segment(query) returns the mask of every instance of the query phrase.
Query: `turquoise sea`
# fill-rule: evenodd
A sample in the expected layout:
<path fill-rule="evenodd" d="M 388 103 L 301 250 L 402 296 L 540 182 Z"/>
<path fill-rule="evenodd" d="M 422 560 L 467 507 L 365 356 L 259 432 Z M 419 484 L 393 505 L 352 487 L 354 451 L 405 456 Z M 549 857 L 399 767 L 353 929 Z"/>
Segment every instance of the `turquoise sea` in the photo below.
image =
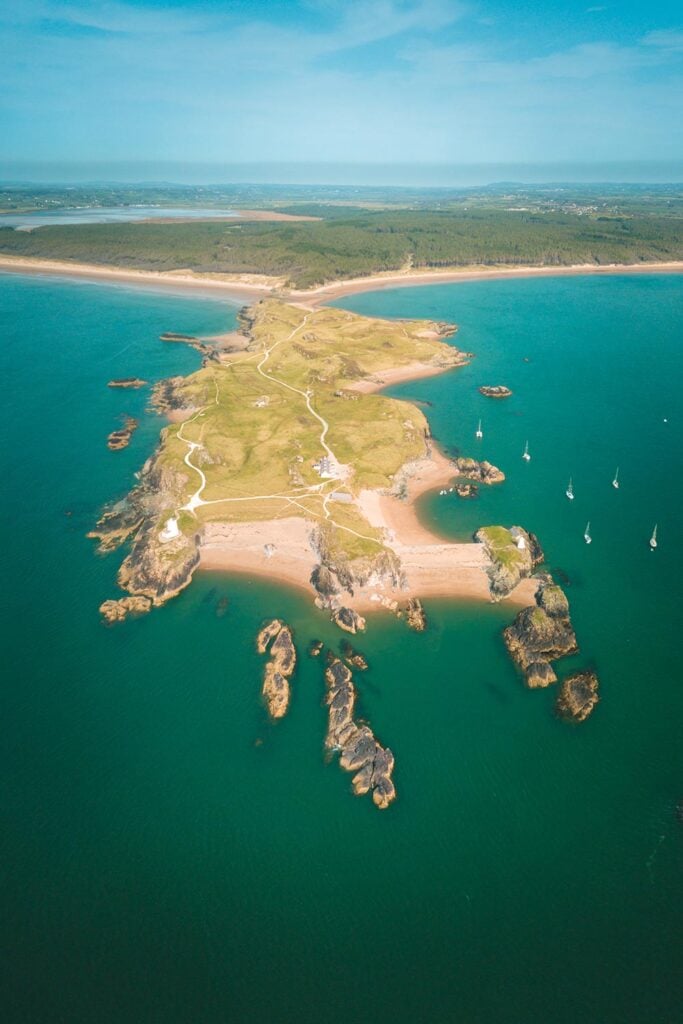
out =
<path fill-rule="evenodd" d="M 379 739 L 395 751 L 398 800 L 386 813 L 351 795 L 348 775 L 324 760 L 321 664 L 302 656 L 289 717 L 273 727 L 259 704 L 261 663 L 252 641 L 264 616 L 282 615 L 293 625 L 302 650 L 314 636 L 337 646 L 341 638 L 303 595 L 258 581 L 205 574 L 167 607 L 113 629 L 99 624 L 98 604 L 115 593 L 118 555 L 99 557 L 85 536 L 103 503 L 126 492 L 155 443 L 161 421 L 144 413 L 148 393 L 111 391 L 106 380 L 135 373 L 151 381 L 198 365 L 194 351 L 158 342 L 161 330 L 212 334 L 233 325 L 236 310 L 226 304 L 95 285 L 0 276 L 0 348 L 5 396 L 2 450 L 3 595 L 0 730 L 0 1020 L 9 1024 L 290 1024 L 509 1024 L 672 1024 L 683 1019 L 683 829 L 674 811 L 683 794 L 683 677 L 680 666 L 682 346 L 683 278 L 646 276 L 495 281 L 358 295 L 342 304 L 363 313 L 453 320 L 461 326 L 455 343 L 477 355 L 462 371 L 394 389 L 421 402 L 443 447 L 486 456 L 506 470 L 507 482 L 470 503 L 433 494 L 423 502 L 422 515 L 445 535 L 464 538 L 483 522 L 521 523 L 539 534 L 550 565 L 565 577 L 582 652 L 566 666 L 593 664 L 600 674 L 602 702 L 585 724 L 574 729 L 553 718 L 553 691 L 526 692 L 499 639 L 512 611 L 503 607 L 428 602 L 429 630 L 417 636 L 389 617 L 373 619 L 361 643 L 372 669 L 357 679 L 362 707 Z M 111 454 L 104 441 L 123 412 L 144 417 L 129 449 Z M 482 399 L 477 385 L 502 383 L 515 391 L 505 403 Z M 652 554 L 646 541 L 658 523 L 660 547 Z M 563 495 L 570 474 L 577 494 L 571 505 Z M 588 548 L 581 537 L 590 518 L 594 540 Z M 609 486 L 618 463 L 622 487 Z M 533 461 L 519 458 L 528 438 Z M 473 438 L 479 416 L 485 439 Z"/>

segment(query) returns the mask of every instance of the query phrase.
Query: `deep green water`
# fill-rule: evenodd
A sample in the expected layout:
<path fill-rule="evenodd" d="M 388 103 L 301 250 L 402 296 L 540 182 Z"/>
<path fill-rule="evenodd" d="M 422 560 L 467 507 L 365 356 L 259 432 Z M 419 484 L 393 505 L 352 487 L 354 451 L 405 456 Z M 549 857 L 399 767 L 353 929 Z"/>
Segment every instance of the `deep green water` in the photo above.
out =
<path fill-rule="evenodd" d="M 108 453 L 104 440 L 121 412 L 143 413 L 147 393 L 109 391 L 107 379 L 135 373 L 151 380 L 196 366 L 195 352 L 156 340 L 162 329 L 210 333 L 231 326 L 235 312 L 225 305 L 97 286 L 0 277 L 3 420 L 3 678 L 0 716 L 1 1020 L 10 1024 L 221 1024 L 225 1022 L 385 1022 L 623 1024 L 682 1020 L 683 830 L 673 811 L 683 795 L 683 697 L 680 665 L 681 347 L 682 279 L 621 277 L 477 283 L 358 296 L 344 305 L 368 313 L 453 319 L 462 326 L 456 343 L 478 354 L 472 365 L 449 376 L 404 386 L 397 393 L 434 403 L 426 412 L 441 444 L 487 455 L 508 473 L 507 483 L 469 504 L 438 495 L 425 501 L 424 515 L 446 534 L 463 537 L 482 522 L 520 522 L 539 533 L 551 565 L 564 570 L 582 652 L 573 662 L 598 667 L 603 699 L 590 721 L 575 729 L 554 720 L 552 692 L 525 692 L 498 636 L 511 614 L 505 607 L 428 604 L 429 631 L 418 637 L 388 617 L 374 620 L 361 644 L 372 670 L 358 679 L 363 711 L 396 755 L 399 801 L 385 814 L 349 794 L 349 776 L 323 761 L 322 667 L 303 656 L 288 718 L 271 727 L 259 703 L 261 665 L 252 640 L 264 615 L 284 615 L 304 646 L 314 635 L 337 645 L 340 638 L 301 595 L 249 580 L 205 575 L 165 608 L 113 629 L 101 626 L 96 608 L 114 589 L 118 556 L 97 557 L 85 535 L 103 502 L 126 491 L 155 442 L 160 420 L 148 415 L 126 452 Z M 508 402 L 488 402 L 475 391 L 480 383 L 506 383 L 515 391 Z M 646 542 L 657 520 L 661 547 L 652 555 Z M 578 496 L 571 506 L 562 495 L 570 473 Z M 486 436 L 479 450 L 473 436 L 480 414 Z M 588 549 L 581 538 L 588 517 L 595 541 Z M 528 466 L 519 457 L 527 436 L 533 457 Z M 618 462 L 623 488 L 609 487 Z M 231 600 L 224 617 L 216 606 L 223 595 Z"/>

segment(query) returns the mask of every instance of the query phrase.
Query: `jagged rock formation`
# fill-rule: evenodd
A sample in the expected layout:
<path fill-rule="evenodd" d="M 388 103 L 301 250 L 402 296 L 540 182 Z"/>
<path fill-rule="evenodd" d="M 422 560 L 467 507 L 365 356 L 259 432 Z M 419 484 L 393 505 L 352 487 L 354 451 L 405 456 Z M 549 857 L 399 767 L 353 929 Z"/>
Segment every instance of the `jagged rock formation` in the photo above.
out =
<path fill-rule="evenodd" d="M 541 584 L 536 595 L 536 605 L 522 609 L 518 614 L 513 624 L 505 629 L 503 635 L 506 646 L 511 656 L 525 674 L 527 686 L 531 688 L 547 686 L 556 681 L 556 676 L 549 663 L 578 650 L 575 634 L 569 616 L 569 607 L 565 596 L 559 587 L 550 581 Z"/>
<path fill-rule="evenodd" d="M 408 601 L 406 605 L 402 606 L 401 611 L 405 617 L 408 626 L 415 631 L 424 631 L 427 625 L 426 614 L 423 606 L 419 598 L 413 598 Z"/>
<path fill-rule="evenodd" d="M 155 457 L 145 463 L 138 484 L 125 499 L 108 508 L 88 536 L 98 540 L 100 552 L 108 552 L 116 549 L 129 539 L 133 541 L 131 550 L 119 569 L 118 584 L 132 595 L 148 597 L 153 605 L 161 605 L 188 585 L 199 562 L 199 534 L 180 531 L 170 539 L 164 536 L 163 529 L 169 510 L 179 505 L 187 478 Z"/>
<path fill-rule="evenodd" d="M 122 621 L 130 614 L 143 614 L 150 610 L 151 606 L 151 601 L 147 598 L 139 595 L 126 597 L 116 600 L 107 600 L 102 603 L 99 610 L 105 622 L 110 623 Z"/>
<path fill-rule="evenodd" d="M 368 663 L 364 656 L 354 648 L 346 639 L 341 645 L 342 656 L 345 662 L 351 667 L 364 671 L 368 669 Z"/>
<path fill-rule="evenodd" d="M 362 795 L 372 790 L 373 801 L 378 808 L 384 809 L 395 799 L 396 793 L 392 778 L 394 759 L 392 751 L 379 745 L 368 725 L 358 725 L 354 719 L 356 693 L 351 672 L 341 660 L 333 657 L 325 672 L 327 692 L 325 700 L 328 707 L 328 728 L 325 744 L 327 751 L 340 751 L 340 767 L 355 773 L 352 782 L 354 794 Z"/>
<path fill-rule="evenodd" d="M 469 499 L 476 498 L 478 494 L 478 488 L 476 484 L 471 484 L 457 483 L 454 489 L 457 496 L 463 498 Z"/>
<path fill-rule="evenodd" d="M 139 425 L 139 421 L 132 417 L 126 416 L 124 422 L 124 427 L 111 432 L 108 436 L 107 441 L 107 445 L 110 450 L 120 450 L 128 446 L 133 434 Z"/>
<path fill-rule="evenodd" d="M 276 619 L 266 624 L 258 634 L 256 643 L 259 653 L 265 653 L 270 644 L 270 658 L 265 667 L 262 691 L 270 716 L 275 719 L 283 717 L 288 709 L 290 697 L 290 687 L 289 682 L 296 665 L 296 651 L 291 630 L 287 625 Z"/>
<path fill-rule="evenodd" d="M 499 483 L 505 481 L 505 476 L 503 472 L 486 460 L 479 462 L 475 459 L 463 457 L 459 457 L 454 461 L 457 476 L 463 477 L 480 483 L 489 484 Z"/>
<path fill-rule="evenodd" d="M 114 379 L 110 380 L 107 385 L 109 388 L 132 389 L 137 389 L 147 385 L 148 382 L 142 379 L 135 377 L 126 377 L 128 378 Z"/>
<path fill-rule="evenodd" d="M 481 528 L 476 533 L 474 539 L 485 546 L 491 560 L 487 573 L 489 577 L 489 589 L 493 600 L 497 601 L 509 595 L 521 580 L 531 575 L 537 565 L 543 561 L 544 555 L 536 536 L 515 525 L 509 529 L 499 526 Z"/>
<path fill-rule="evenodd" d="M 332 621 L 342 629 L 352 634 L 365 630 L 366 620 L 352 609 L 345 607 L 337 607 L 332 612 Z"/>
<path fill-rule="evenodd" d="M 559 716 L 571 722 L 583 722 L 592 712 L 594 708 L 599 701 L 598 690 L 599 685 L 597 675 L 590 670 L 570 675 L 562 684 L 556 702 L 556 710 Z"/>
<path fill-rule="evenodd" d="M 497 386 L 482 386 L 478 389 L 481 394 L 487 397 L 493 398 L 495 399 L 506 398 L 512 395 L 512 390 L 505 386 L 499 385 Z"/>
<path fill-rule="evenodd" d="M 258 653 L 262 654 L 265 653 L 269 644 L 275 636 L 279 633 L 282 628 L 282 623 L 279 619 L 274 619 L 262 627 L 257 636 L 256 643 Z"/>

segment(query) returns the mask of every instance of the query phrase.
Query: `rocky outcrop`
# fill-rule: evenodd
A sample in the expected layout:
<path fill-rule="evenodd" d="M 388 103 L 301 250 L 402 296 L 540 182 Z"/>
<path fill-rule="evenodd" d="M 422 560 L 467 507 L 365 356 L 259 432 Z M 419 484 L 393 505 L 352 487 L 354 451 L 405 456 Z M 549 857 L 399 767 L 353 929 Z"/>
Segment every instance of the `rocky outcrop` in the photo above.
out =
<path fill-rule="evenodd" d="M 556 710 L 559 716 L 566 720 L 578 723 L 585 721 L 599 701 L 598 690 L 599 684 L 597 675 L 591 671 L 584 671 L 569 676 L 562 684 L 556 702 Z"/>
<path fill-rule="evenodd" d="M 458 457 L 454 462 L 457 476 L 466 478 L 479 483 L 492 484 L 503 482 L 506 478 L 502 471 L 486 460 L 480 462 L 472 458 Z"/>
<path fill-rule="evenodd" d="M 487 397 L 498 399 L 510 397 L 512 394 L 512 390 L 505 386 L 500 385 L 496 386 L 482 386 L 478 389 L 481 394 Z"/>
<path fill-rule="evenodd" d="M 258 653 L 263 654 L 265 653 L 270 643 L 282 628 L 282 623 L 279 619 L 274 619 L 264 625 L 257 635 L 256 644 Z"/>
<path fill-rule="evenodd" d="M 104 621 L 108 623 L 120 622 L 130 615 L 138 615 L 143 614 L 149 611 L 151 607 L 151 601 L 147 598 L 139 595 L 126 597 L 116 600 L 107 600 L 102 603 L 99 609 Z"/>
<path fill-rule="evenodd" d="M 291 630 L 287 625 L 276 619 L 268 623 L 262 628 L 257 637 L 257 650 L 263 655 L 270 644 L 270 658 L 265 667 L 262 692 L 270 716 L 275 719 L 283 717 L 288 709 L 290 698 L 290 687 L 289 682 L 296 665 L 296 651 Z"/>
<path fill-rule="evenodd" d="M 319 657 L 325 647 L 322 641 L 314 640 L 310 644 L 308 652 L 310 657 Z"/>
<path fill-rule="evenodd" d="M 135 377 L 126 377 L 128 378 L 114 379 L 110 380 L 107 385 L 110 388 L 117 389 L 138 389 L 147 385 L 148 382 L 142 379 Z"/>
<path fill-rule="evenodd" d="M 354 648 L 349 642 L 345 640 L 341 643 L 341 648 L 343 659 L 350 667 L 355 668 L 361 671 L 365 671 L 369 668 L 368 663 L 364 656 Z"/>
<path fill-rule="evenodd" d="M 405 605 L 401 606 L 401 611 L 405 618 L 408 626 L 415 631 L 421 632 L 425 630 L 427 625 L 426 614 L 423 606 L 419 598 L 411 598 Z"/>
<path fill-rule="evenodd" d="M 118 578 L 119 585 L 133 595 L 141 595 L 149 598 L 153 605 L 161 605 L 188 585 L 199 562 L 199 533 L 188 531 L 189 520 L 171 536 L 164 529 L 170 509 L 180 506 L 187 479 L 185 475 L 167 467 L 161 459 L 156 457 L 145 462 L 138 484 L 125 499 L 106 509 L 94 529 L 87 535 L 98 540 L 100 552 L 112 551 L 131 538 L 133 542 L 130 552 L 119 569 Z"/>
<path fill-rule="evenodd" d="M 311 573 L 311 582 L 318 594 L 317 606 L 333 609 L 343 604 L 343 599 L 340 595 L 345 591 L 352 597 L 357 588 L 372 587 L 385 587 L 389 590 L 401 589 L 405 584 L 405 578 L 398 555 L 386 548 L 379 548 L 375 555 L 350 559 L 346 554 L 335 527 L 323 523 L 311 533 L 311 544 L 319 559 L 319 563 Z"/>
<path fill-rule="evenodd" d="M 341 606 L 332 610 L 332 621 L 342 629 L 352 634 L 365 630 L 366 620 L 351 608 Z"/>
<path fill-rule="evenodd" d="M 185 412 L 189 414 L 195 411 L 195 407 L 189 404 L 185 390 L 186 384 L 186 379 L 180 375 L 162 380 L 155 384 L 152 390 L 150 401 L 151 408 L 162 415 L 171 412 Z"/>
<path fill-rule="evenodd" d="M 219 357 L 217 349 L 194 336 L 173 332 L 166 332 L 160 335 L 160 340 L 166 342 L 183 343 L 188 345 L 197 351 L 207 360 L 217 361 Z"/>
<path fill-rule="evenodd" d="M 476 498 L 478 494 L 478 486 L 473 483 L 469 484 L 461 483 L 457 483 L 454 488 L 456 495 L 461 498 L 470 499 Z"/>
<path fill-rule="evenodd" d="M 483 527 L 476 532 L 474 540 L 484 545 L 490 558 L 490 565 L 487 571 L 489 579 L 489 589 L 493 600 L 497 601 L 509 595 L 523 578 L 530 576 L 538 564 L 543 561 L 544 555 L 536 536 L 520 527 L 514 526 L 509 529 L 499 526 Z"/>
<path fill-rule="evenodd" d="M 351 784 L 356 795 L 363 795 L 371 791 L 373 801 L 378 808 L 385 809 L 395 799 L 396 793 L 392 778 L 394 759 L 392 752 L 378 743 L 368 725 L 357 723 L 354 718 L 356 692 L 350 670 L 341 660 L 333 657 L 325 672 L 326 690 L 326 703 L 328 707 L 328 725 L 325 746 L 328 751 L 339 751 L 341 768 L 355 773 Z"/>
<path fill-rule="evenodd" d="M 110 433 L 107 439 L 107 445 L 110 450 L 120 450 L 128 446 L 133 434 L 139 425 L 139 421 L 132 417 L 126 416 L 124 420 L 124 426 Z"/>
<path fill-rule="evenodd" d="M 565 596 L 557 585 L 551 582 L 540 585 L 536 598 L 536 605 L 522 609 L 518 614 L 513 624 L 505 629 L 503 635 L 506 646 L 511 656 L 525 674 L 526 683 L 530 688 L 547 686 L 555 682 L 557 678 L 549 663 L 578 650 L 575 634 L 569 616 L 569 607 Z"/>

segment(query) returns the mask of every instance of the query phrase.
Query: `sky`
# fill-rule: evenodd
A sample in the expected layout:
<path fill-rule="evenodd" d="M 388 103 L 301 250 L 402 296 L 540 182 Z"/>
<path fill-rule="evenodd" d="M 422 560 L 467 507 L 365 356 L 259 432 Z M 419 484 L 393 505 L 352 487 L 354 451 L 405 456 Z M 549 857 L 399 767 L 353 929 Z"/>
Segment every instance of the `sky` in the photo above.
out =
<path fill-rule="evenodd" d="M 430 165 L 561 162 L 683 161 L 683 5 L 663 0 L 583 0 L 181 0 L 0 0 L 0 166 L 45 167 L 69 161 L 128 166 L 130 162 L 239 165 L 332 164 Z"/>

